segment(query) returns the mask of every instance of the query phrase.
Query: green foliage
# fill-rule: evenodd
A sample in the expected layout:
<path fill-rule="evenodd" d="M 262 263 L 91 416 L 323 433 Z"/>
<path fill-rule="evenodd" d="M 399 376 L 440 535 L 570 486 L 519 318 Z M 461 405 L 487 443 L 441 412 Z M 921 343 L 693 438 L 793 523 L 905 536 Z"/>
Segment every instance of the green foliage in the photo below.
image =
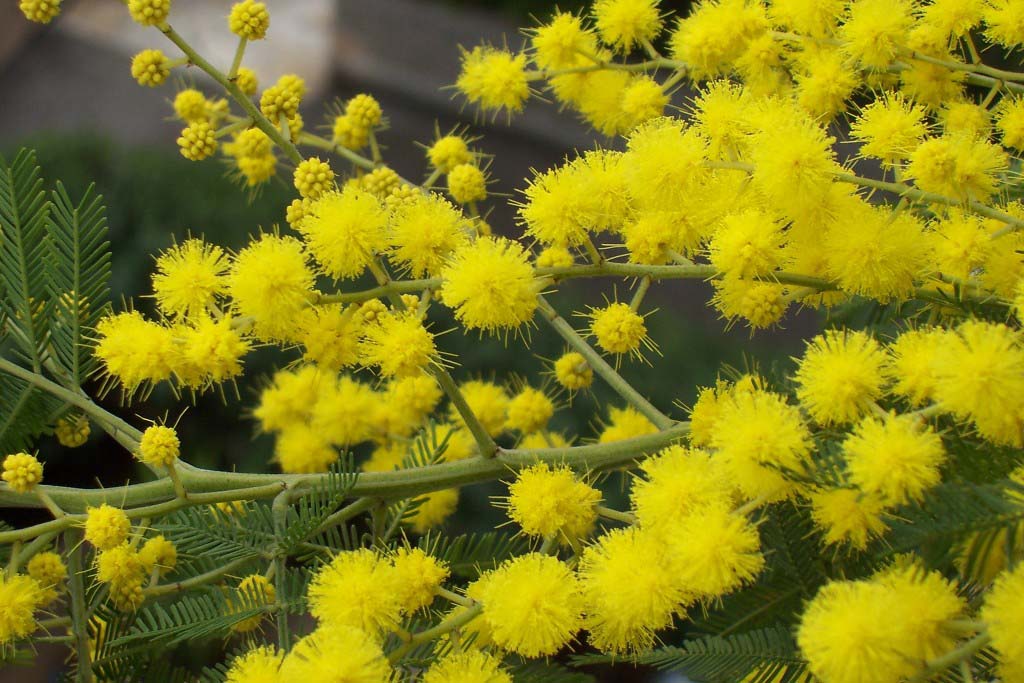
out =
<path fill-rule="evenodd" d="M 482 571 L 493 567 L 510 557 L 518 555 L 526 551 L 529 547 L 528 541 L 525 537 L 502 531 L 485 532 L 451 536 L 427 534 L 419 539 L 418 546 L 435 557 L 448 563 L 453 574 L 475 578 Z"/>
<path fill-rule="evenodd" d="M 782 669 L 786 672 L 780 680 L 783 683 L 796 683 L 804 680 L 805 664 L 798 654 L 795 642 L 787 626 L 775 626 L 727 636 L 710 636 L 685 641 L 681 646 L 661 648 L 638 656 L 636 663 L 653 666 L 662 670 L 680 671 L 697 680 L 712 683 L 733 683 L 756 671 L 755 681 L 771 681 Z M 574 657 L 573 664 L 582 665 L 609 662 L 606 654 Z"/>
<path fill-rule="evenodd" d="M 74 203 L 60 182 L 52 193 L 47 193 L 34 151 L 20 150 L 10 164 L 0 157 L 0 348 L 9 348 L 13 356 L 36 372 L 44 370 L 61 385 L 75 392 L 95 365 L 85 343 L 89 331 L 109 306 L 109 256 L 103 200 L 89 188 L 79 203 Z M 21 379 L 6 374 L 0 378 L 0 450 L 8 452 L 26 448 L 64 412 L 63 403 Z"/>

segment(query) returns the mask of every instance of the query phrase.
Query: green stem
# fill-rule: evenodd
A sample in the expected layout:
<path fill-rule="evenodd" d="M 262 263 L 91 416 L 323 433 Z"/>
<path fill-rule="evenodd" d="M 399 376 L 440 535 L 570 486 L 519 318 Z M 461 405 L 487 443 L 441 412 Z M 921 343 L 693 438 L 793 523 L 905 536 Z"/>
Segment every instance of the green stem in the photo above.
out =
<path fill-rule="evenodd" d="M 612 520 L 624 523 L 628 525 L 633 525 L 637 523 L 637 518 L 634 514 L 627 512 L 623 512 L 599 505 L 595 507 L 597 512 L 601 517 Z"/>
<path fill-rule="evenodd" d="M 568 465 L 580 471 L 594 472 L 619 467 L 672 444 L 689 433 L 689 422 L 679 422 L 662 431 L 617 442 L 537 449 L 500 449 L 493 458 L 473 457 L 462 460 L 400 470 L 360 474 L 350 492 L 353 496 L 368 496 L 395 499 L 413 497 L 434 491 L 498 479 L 520 468 L 540 462 Z M 83 510 L 115 498 L 125 506 L 129 517 L 158 516 L 186 506 L 271 497 L 285 488 L 322 483 L 330 474 L 306 475 L 255 474 L 194 469 L 181 473 L 191 489 L 187 502 L 176 498 L 168 480 L 131 485 L 112 490 L 102 490 L 47 486 L 46 491 L 67 511 Z M 85 515 L 69 514 L 65 518 L 26 528 L 0 533 L 0 544 L 30 538 L 84 521 Z M 15 493 L 5 486 L 0 488 L 0 506 L 37 507 L 41 504 L 33 495 Z"/>
<path fill-rule="evenodd" d="M 309 536 L 312 538 L 329 529 L 344 523 L 350 519 L 371 509 L 375 503 L 376 499 L 369 497 L 363 497 L 344 507 L 327 517 L 315 531 Z"/>
<path fill-rule="evenodd" d="M 467 624 L 481 614 L 483 609 L 481 605 L 476 605 L 463 612 L 443 621 L 434 627 L 415 634 L 395 650 L 388 655 L 389 661 L 394 664 L 400 661 L 410 651 L 418 645 L 432 641 Z"/>
<path fill-rule="evenodd" d="M 630 302 L 630 309 L 635 312 L 638 311 L 647 292 L 652 282 L 652 278 L 648 275 L 644 275 L 640 280 L 636 290 Z"/>
<path fill-rule="evenodd" d="M 247 43 L 247 39 L 244 36 L 239 38 L 239 42 L 234 55 L 230 69 L 227 75 L 227 80 L 234 84 L 237 79 L 237 75 L 242 62 Z"/>
<path fill-rule="evenodd" d="M 274 522 L 274 530 L 276 545 L 274 557 L 275 571 L 275 587 L 277 608 L 276 615 L 278 638 L 278 647 L 283 651 L 289 651 L 291 644 L 289 632 L 288 615 L 285 600 L 287 584 L 287 553 L 281 545 L 281 541 L 287 532 L 287 522 L 290 500 L 290 491 L 284 489 L 274 500 L 272 507 Z"/>
<path fill-rule="evenodd" d="M 959 647 L 939 657 L 928 662 L 926 668 L 913 677 L 909 679 L 909 683 L 931 680 L 937 674 L 963 661 L 967 661 L 979 650 L 987 645 L 992 638 L 987 632 L 983 632 Z"/>
<path fill-rule="evenodd" d="M 253 561 L 254 557 L 246 557 L 234 560 L 218 568 L 178 582 L 157 585 L 144 589 L 143 593 L 147 599 L 184 591 L 218 581 L 232 572 L 243 567 Z"/>
<path fill-rule="evenodd" d="M 388 297 L 395 294 L 418 293 L 425 289 L 433 289 L 441 286 L 441 281 L 438 277 L 431 279 L 409 280 L 393 280 L 384 285 L 369 289 L 356 292 L 339 292 L 331 294 L 320 294 L 313 303 L 318 305 L 339 303 L 343 304 L 352 303 L 359 303 L 375 298 Z"/>
<path fill-rule="evenodd" d="M 443 587 L 438 587 L 437 592 L 436 590 L 438 596 L 454 604 L 465 607 L 471 607 L 477 604 L 473 600 L 465 596 L 460 595 Z"/>
<path fill-rule="evenodd" d="M 545 319 L 571 347 L 585 357 L 592 368 L 622 397 L 660 429 L 667 429 L 675 422 L 661 412 L 618 374 L 593 347 L 584 340 L 569 323 L 564 320 L 560 315 L 542 295 L 538 295 L 538 307 Z"/>
<path fill-rule="evenodd" d="M 252 101 L 241 90 L 236 83 L 229 80 L 226 75 L 211 64 L 200 55 L 169 25 L 163 25 L 161 30 L 169 40 L 179 47 L 189 60 L 212 78 L 227 91 L 253 121 L 269 138 L 277 144 L 291 161 L 296 164 L 302 161 L 302 155 L 291 141 L 282 135 L 281 131 L 274 126 Z"/>
<path fill-rule="evenodd" d="M 82 532 L 66 532 L 65 537 L 65 547 L 69 549 L 68 554 L 70 604 L 70 615 L 72 622 L 72 634 L 75 638 L 75 650 L 77 658 L 77 670 L 76 679 L 77 683 L 93 683 L 93 676 L 87 624 L 88 618 L 85 599 L 84 574 L 81 558 L 86 549 L 82 546 Z"/>

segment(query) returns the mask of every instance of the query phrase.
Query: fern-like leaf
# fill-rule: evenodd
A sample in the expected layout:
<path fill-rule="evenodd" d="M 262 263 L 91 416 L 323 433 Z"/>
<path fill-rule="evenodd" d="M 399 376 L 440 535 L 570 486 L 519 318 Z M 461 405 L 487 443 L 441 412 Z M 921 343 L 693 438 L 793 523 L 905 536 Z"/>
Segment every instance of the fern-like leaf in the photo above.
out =
<path fill-rule="evenodd" d="M 43 189 L 43 181 L 34 152 L 22 149 L 10 164 L 0 157 L 0 287 L 2 294 L 0 305 L 4 312 L 5 326 L 10 330 L 8 335 L 34 370 L 41 371 L 48 343 L 46 282 L 47 225 L 50 204 Z"/>
<path fill-rule="evenodd" d="M 101 196 L 95 194 L 91 185 L 78 204 L 74 204 L 59 181 L 53 194 L 48 231 L 48 244 L 47 291 L 52 310 L 50 328 L 55 359 L 63 368 L 72 386 L 79 386 L 94 368 L 95 359 L 83 343 L 86 331 L 94 327 L 108 307 L 110 262 L 105 211 Z"/>
<path fill-rule="evenodd" d="M 418 545 L 426 552 L 448 563 L 453 574 L 474 578 L 481 571 L 495 567 L 506 559 L 524 553 L 528 548 L 528 542 L 526 538 L 508 533 L 495 531 L 479 534 L 474 533 L 450 537 L 428 535 L 421 538 Z"/>
<path fill-rule="evenodd" d="M 62 402 L 43 392 L 24 380 L 10 375 L 0 373 L 0 453 L 8 453 L 28 449 L 35 438 L 46 428 L 55 412 L 61 410 Z"/>

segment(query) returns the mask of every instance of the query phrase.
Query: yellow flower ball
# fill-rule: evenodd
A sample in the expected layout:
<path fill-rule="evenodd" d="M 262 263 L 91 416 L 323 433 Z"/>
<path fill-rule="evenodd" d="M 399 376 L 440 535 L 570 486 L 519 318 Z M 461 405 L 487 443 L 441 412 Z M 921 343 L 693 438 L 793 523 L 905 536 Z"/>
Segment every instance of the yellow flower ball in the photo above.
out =
<path fill-rule="evenodd" d="M 440 137 L 426 150 L 427 158 L 431 165 L 439 171 L 447 173 L 457 166 L 472 163 L 473 155 L 469 148 L 467 140 L 463 136 L 453 134 Z"/>
<path fill-rule="evenodd" d="M 389 243 L 386 230 L 388 214 L 378 198 L 371 193 L 353 186 L 347 186 L 339 192 L 332 191 L 322 194 L 309 206 L 307 215 L 300 223 L 299 230 L 303 235 L 310 252 L 321 265 L 325 274 L 337 279 L 348 279 L 357 277 L 363 273 L 376 254 L 386 249 Z"/>
<path fill-rule="evenodd" d="M 303 198 L 315 199 L 334 187 L 334 181 L 335 175 L 328 162 L 315 157 L 311 157 L 300 162 L 294 172 L 294 185 Z"/>
<path fill-rule="evenodd" d="M 258 646 L 236 657 L 232 660 L 225 677 L 225 683 L 279 683 L 279 669 L 284 656 L 273 646 Z"/>
<path fill-rule="evenodd" d="M 218 145 L 214 128 L 211 124 L 205 121 L 197 121 L 183 129 L 177 143 L 182 156 L 192 161 L 199 161 L 209 157 L 217 150 Z"/>
<path fill-rule="evenodd" d="M 21 452 L 5 456 L 3 463 L 3 471 L 2 478 L 13 491 L 24 494 L 30 492 L 43 480 L 43 466 L 36 457 L 27 453 Z"/>
<path fill-rule="evenodd" d="M 475 649 L 448 654 L 432 663 L 422 676 L 421 683 L 512 683 L 513 679 L 509 673 L 502 668 L 502 662 L 500 658 Z"/>
<path fill-rule="evenodd" d="M 554 557 L 537 553 L 529 553 L 506 561 L 497 568 L 487 572 L 467 588 L 467 595 L 483 605 L 482 618 L 490 630 L 495 644 L 502 648 L 530 658 L 553 655 L 570 642 L 582 625 L 583 602 L 577 578 L 570 568 Z"/>
<path fill-rule="evenodd" d="M 60 13 L 62 0 L 19 0 L 19 8 L 25 18 L 31 21 L 42 24 L 48 24 Z"/>
<path fill-rule="evenodd" d="M 260 574 L 253 574 L 245 577 L 240 581 L 233 594 L 230 613 L 239 613 L 267 605 L 273 605 L 276 600 L 276 589 L 272 582 Z M 256 630 L 265 615 L 261 613 L 236 622 L 231 626 L 232 630 L 238 633 L 244 633 Z"/>
<path fill-rule="evenodd" d="M 161 51 L 154 49 L 147 49 L 138 53 L 133 57 L 131 65 L 131 75 L 141 86 L 156 87 L 164 83 L 170 74 L 169 58 Z"/>
<path fill-rule="evenodd" d="M 431 364 L 436 362 L 437 352 L 433 334 L 425 327 L 423 320 L 414 310 L 400 315 L 391 314 L 383 315 L 373 324 L 365 326 L 362 331 L 363 335 L 359 348 L 360 361 L 364 365 L 377 367 L 382 377 L 407 377 L 419 375 L 428 369 Z"/>
<path fill-rule="evenodd" d="M 150 574 L 154 569 L 158 570 L 161 577 L 173 571 L 177 564 L 178 554 L 175 545 L 162 535 L 156 535 L 146 540 L 138 552 L 139 559 L 145 573 Z"/>
<path fill-rule="evenodd" d="M 362 548 L 357 550 L 340 552 L 330 563 L 323 566 L 313 577 L 308 589 L 308 596 L 310 613 L 319 620 L 322 627 L 330 631 L 345 628 L 358 628 L 373 636 L 390 630 L 397 624 L 402 605 L 399 596 L 391 587 L 395 584 L 396 571 L 393 566 L 370 549 Z"/>
<path fill-rule="evenodd" d="M 46 597 L 45 593 L 36 580 L 29 576 L 17 574 L 9 575 L 6 571 L 0 570 L 0 643 L 5 645 L 16 639 L 28 637 L 37 628 L 33 612 L 42 605 Z"/>
<path fill-rule="evenodd" d="M 544 462 L 519 470 L 515 481 L 509 485 L 509 494 L 507 502 L 509 517 L 520 526 L 524 534 L 546 538 L 552 537 L 574 541 L 588 535 L 597 518 L 596 506 L 602 500 L 600 491 L 579 480 L 568 466 L 551 467 Z"/>
<path fill-rule="evenodd" d="M 526 75 L 527 58 L 525 54 L 514 55 L 509 52 L 488 46 L 479 46 L 470 51 L 463 51 L 461 70 L 455 85 L 466 97 L 469 102 L 479 105 L 485 110 L 517 112 L 521 111 L 530 91 Z"/>
<path fill-rule="evenodd" d="M 450 574 L 448 564 L 428 554 L 419 548 L 400 547 L 391 558 L 393 573 L 393 583 L 399 594 L 398 599 L 402 613 L 411 614 L 429 606 L 433 601 L 438 589 Z"/>
<path fill-rule="evenodd" d="M 285 339 L 290 337 L 300 313 L 307 305 L 313 295 L 314 276 L 307 264 L 307 258 L 301 243 L 297 239 L 269 234 L 262 234 L 238 253 L 227 276 L 228 292 L 239 315 L 252 316 L 255 321 L 254 333 L 262 339 Z"/>
<path fill-rule="evenodd" d="M 63 446 L 70 448 L 74 448 L 79 447 L 86 443 L 91 432 L 91 427 L 88 417 L 83 414 L 58 419 L 54 431 L 59 443 Z"/>
<path fill-rule="evenodd" d="M 528 434 L 544 428 L 554 413 L 555 407 L 551 399 L 542 391 L 529 387 L 525 387 L 512 398 L 508 405 L 506 428 Z"/>
<path fill-rule="evenodd" d="M 612 303 L 601 309 L 592 309 L 588 316 L 591 320 L 589 331 L 596 339 L 599 346 L 608 353 L 619 354 L 628 353 L 642 358 L 642 347 L 654 348 L 653 343 L 647 335 L 647 329 L 643 317 L 634 311 L 627 303 Z"/>
<path fill-rule="evenodd" d="M 881 501 L 875 496 L 850 488 L 834 488 L 816 492 L 810 495 L 811 514 L 816 526 L 824 532 L 824 542 L 829 545 L 848 544 L 855 549 L 862 550 L 866 549 L 869 540 L 882 536 L 888 528 L 882 517 L 885 508 Z"/>
<path fill-rule="evenodd" d="M 515 328 L 531 320 L 537 305 L 538 284 L 534 281 L 534 272 L 526 251 L 518 243 L 499 237 L 483 237 L 468 245 L 456 250 L 441 272 L 442 284 L 439 293 L 441 303 L 455 310 L 455 318 L 467 328 L 494 333 Z"/>
<path fill-rule="evenodd" d="M 169 467 L 177 460 L 180 454 L 180 442 L 175 429 L 164 425 L 152 425 L 143 432 L 140 442 L 137 456 L 140 461 L 154 466 Z"/>
<path fill-rule="evenodd" d="M 381 107 L 379 103 L 373 96 L 361 92 L 346 102 L 345 113 L 355 124 L 364 129 L 371 129 L 381 124 L 383 116 Z"/>
<path fill-rule="evenodd" d="M 608 443 L 625 440 L 657 432 L 658 428 L 645 416 L 631 406 L 621 408 L 612 406 L 609 410 L 609 420 L 607 424 L 602 430 L 598 438 L 599 443 Z"/>
<path fill-rule="evenodd" d="M 931 427 L 922 425 L 916 415 L 890 415 L 881 420 L 869 416 L 860 422 L 843 443 L 842 449 L 851 481 L 867 494 L 876 496 L 884 505 L 895 506 L 911 500 L 919 501 L 927 490 L 941 481 L 940 467 L 945 463 L 946 453 L 941 439 Z"/>
<path fill-rule="evenodd" d="M 576 391 L 587 388 L 593 383 L 593 370 L 582 355 L 574 351 L 563 354 L 554 362 L 554 376 L 560 385 L 571 391 Z"/>
<path fill-rule="evenodd" d="M 392 680 L 392 671 L 378 641 L 374 635 L 350 626 L 334 626 L 318 629 L 311 634 L 300 639 L 285 657 L 281 665 L 278 681 L 301 681 L 305 683 L 336 683 L 340 681 L 351 681 L 355 683 L 387 683 Z"/>
<path fill-rule="evenodd" d="M 161 26 L 165 23 L 170 10 L 171 0 L 128 0 L 128 9 L 132 19 L 143 26 Z"/>
<path fill-rule="evenodd" d="M 485 173 L 472 162 L 468 162 L 453 166 L 447 175 L 447 185 L 449 194 L 457 203 L 464 204 L 483 200 L 487 198 L 487 192 L 486 185 L 487 181 Z"/>
<path fill-rule="evenodd" d="M 864 332 L 830 330 L 810 341 L 795 375 L 798 399 L 814 420 L 822 424 L 849 423 L 864 415 L 883 394 L 886 374 L 887 356 L 878 343 Z"/>
<path fill-rule="evenodd" d="M 257 92 L 258 88 L 258 78 L 256 72 L 252 69 L 244 66 L 239 68 L 235 78 L 235 82 L 244 95 L 251 96 Z"/>
<path fill-rule="evenodd" d="M 259 40 L 264 38 L 269 27 L 270 19 L 266 6 L 263 2 L 256 2 L 252 0 L 243 0 L 234 4 L 231 9 L 228 20 L 230 31 L 237 36 L 249 40 Z"/>
<path fill-rule="evenodd" d="M 68 570 L 62 558 L 57 552 L 45 551 L 34 555 L 27 564 L 26 569 L 29 575 L 43 588 L 53 588 L 67 578 Z"/>
<path fill-rule="evenodd" d="M 627 53 L 635 47 L 646 44 L 657 37 L 662 27 L 662 17 L 659 11 L 657 0 L 597 0 L 594 4 L 592 10 L 597 31 L 603 42 L 621 52 Z"/>
<path fill-rule="evenodd" d="M 680 446 L 671 446 L 642 462 L 641 469 L 644 475 L 633 480 L 630 498 L 640 524 L 644 529 L 669 531 L 683 518 L 692 513 L 710 506 L 729 506 L 735 501 L 735 488 L 721 464 L 707 452 L 696 449 L 687 449 Z"/>
<path fill-rule="evenodd" d="M 97 507 L 89 507 L 84 527 L 86 540 L 93 544 L 100 551 L 110 550 L 126 542 L 131 529 L 131 523 L 124 511 L 104 503 Z"/>

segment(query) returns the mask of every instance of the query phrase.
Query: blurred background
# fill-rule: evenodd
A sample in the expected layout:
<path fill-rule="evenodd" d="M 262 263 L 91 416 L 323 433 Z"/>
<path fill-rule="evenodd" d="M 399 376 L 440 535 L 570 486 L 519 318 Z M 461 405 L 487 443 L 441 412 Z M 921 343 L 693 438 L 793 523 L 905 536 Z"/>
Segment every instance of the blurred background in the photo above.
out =
<path fill-rule="evenodd" d="M 192 233 L 232 249 L 242 246 L 250 232 L 284 223 L 284 208 L 292 198 L 289 172 L 252 198 L 227 179 L 227 166 L 213 159 L 193 164 L 178 155 L 175 140 L 182 125 L 171 118 L 174 91 L 191 85 L 214 95 L 213 84 L 192 68 L 156 90 L 138 86 L 128 71 L 132 55 L 144 48 L 160 48 L 173 58 L 176 52 L 157 31 L 133 25 L 122 4 L 113 0 L 66 0 L 63 14 L 48 27 L 25 22 L 13 1 L 0 3 L 0 153 L 9 159 L 20 146 L 36 148 L 48 185 L 60 179 L 76 199 L 92 181 L 105 199 L 113 248 L 113 298 L 150 313 L 149 280 L 155 253 Z M 410 180 L 427 176 L 422 144 L 456 125 L 470 125 L 482 151 L 493 156 L 492 177 L 491 222 L 497 232 L 511 236 L 519 234 L 508 199 L 516 197 L 534 169 L 545 171 L 575 151 L 617 144 L 595 134 L 542 98 L 532 98 L 523 116 L 482 120 L 447 88 L 457 77 L 459 48 L 486 42 L 518 48 L 525 40 L 519 28 L 550 17 L 556 3 L 543 0 L 472 1 L 466 0 L 266 0 L 272 18 L 268 40 L 250 44 L 245 57 L 265 87 L 283 73 L 298 72 L 310 86 L 301 111 L 310 129 L 328 125 L 327 104 L 365 91 L 380 100 L 391 127 L 379 136 L 387 162 Z M 713 383 L 722 366 L 769 368 L 797 353 L 822 322 L 813 313 L 790 314 L 781 329 L 752 336 L 742 325 L 728 331 L 707 304 L 710 288 L 701 282 L 683 281 L 655 285 L 645 301 L 648 325 L 663 354 L 646 365 L 626 360 L 621 373 L 662 408 L 679 417 L 694 399 L 697 387 Z M 199 466 L 271 472 L 272 438 L 258 435 L 249 413 L 268 374 L 296 357 L 264 348 L 246 360 L 246 377 L 222 396 L 212 393 L 191 404 L 160 388 L 145 405 L 121 406 L 115 391 L 104 399 L 104 405 L 138 425 L 146 419 L 178 420 L 187 459 Z M 458 355 L 455 379 L 520 376 L 535 379 L 563 350 L 561 341 L 545 328 L 533 329 L 529 350 L 522 342 L 481 339 L 454 331 L 440 338 L 441 349 Z M 48 436 L 40 444 L 49 483 L 113 487 L 141 477 L 129 455 L 99 433 L 75 451 L 61 451 Z M 174 0 L 172 23 L 207 59 L 227 66 L 237 42 L 225 27 L 230 0 Z M 606 405 L 620 405 L 600 386 L 592 396 L 580 396 L 557 415 L 552 427 L 580 439 L 592 437 Z M 501 518 L 488 501 L 503 490 L 499 485 L 465 489 L 457 515 L 448 525 L 452 532 L 492 527 Z M 609 282 L 581 281 L 564 285 L 551 299 L 565 316 L 614 296 Z M 0 671 L 0 681 L 53 681 L 61 667 L 62 652 L 43 652 L 36 669 Z M 620 671 L 591 671 L 600 681 L 683 681 L 619 666 Z M 435 331 L 455 328 L 441 307 L 431 312 Z M 2 518 L 18 525 L 38 521 L 31 513 L 0 512 Z M 622 482 L 613 478 L 607 484 L 611 504 L 622 497 Z M 665 2 L 664 10 L 684 14 L 688 2 Z M 562 10 L 582 9 L 584 2 L 558 2 Z M 682 105 L 688 92 L 678 91 L 673 104 Z M 618 283 L 621 298 L 630 283 Z"/>

